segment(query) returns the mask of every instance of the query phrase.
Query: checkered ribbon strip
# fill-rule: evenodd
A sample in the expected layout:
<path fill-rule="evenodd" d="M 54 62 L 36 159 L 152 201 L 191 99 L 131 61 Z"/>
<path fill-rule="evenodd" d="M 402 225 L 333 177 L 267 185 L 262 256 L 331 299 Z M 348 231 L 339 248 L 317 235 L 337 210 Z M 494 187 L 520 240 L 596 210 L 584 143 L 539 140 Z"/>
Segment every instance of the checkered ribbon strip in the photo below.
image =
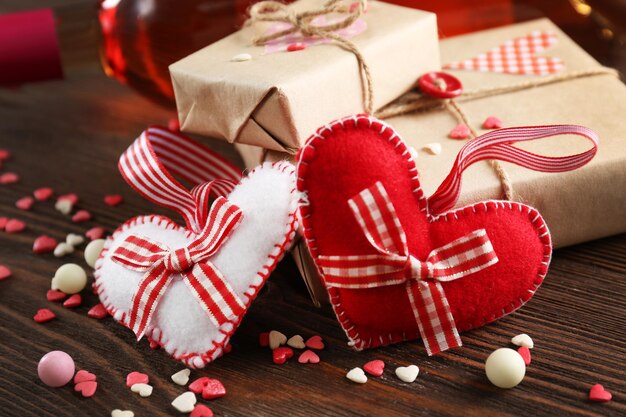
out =
<path fill-rule="evenodd" d="M 136 335 L 138 340 L 142 338 L 150 323 L 152 317 L 173 278 L 180 274 L 184 281 L 214 325 L 219 326 L 244 313 L 245 305 L 217 268 L 210 261 L 211 256 L 215 254 L 240 222 L 242 217 L 242 211 L 223 197 L 218 197 L 210 209 L 206 223 L 200 235 L 186 247 L 171 249 L 164 245 L 145 237 L 134 235 L 128 236 L 114 252 L 111 259 L 129 269 L 145 273 L 132 300 L 129 316 L 129 326 Z"/>
<path fill-rule="evenodd" d="M 476 71 L 528 75 L 545 75 L 557 73 L 564 68 L 563 61 L 557 57 L 542 57 L 535 55 L 545 50 L 557 43 L 557 34 L 543 31 L 533 31 L 527 35 L 507 41 L 503 44 L 477 56 L 445 65 L 443 69 L 472 70 Z"/>
<path fill-rule="evenodd" d="M 228 195 L 241 178 L 241 171 L 229 162 L 203 145 L 190 138 L 157 126 L 153 126 L 144 131 L 124 153 L 120 158 L 118 167 L 126 181 L 142 196 L 155 203 L 179 212 L 183 216 L 188 228 L 197 233 L 201 232 L 206 221 L 209 209 L 209 195 L 215 197 Z M 201 184 L 190 191 L 175 179 L 175 176 L 193 185 Z"/>
<path fill-rule="evenodd" d="M 582 167 L 592 159 L 597 152 L 599 141 L 597 134 L 587 127 L 574 125 L 550 125 L 552 126 L 519 127 L 505 128 L 489 132 L 467 142 L 459 152 L 450 173 L 436 191 L 428 200 L 429 212 L 434 215 L 442 213 L 454 207 L 460 195 L 462 174 L 465 169 L 476 162 L 484 160 L 499 160 L 512 163 L 532 170 L 553 173 L 569 171 Z M 592 143 L 592 147 L 586 151 L 576 154 L 558 157 L 541 156 L 511 145 L 515 143 L 541 139 L 559 135 L 570 135 L 581 136 L 587 139 Z"/>
<path fill-rule="evenodd" d="M 353 289 L 365 289 L 396 285 L 404 285 L 417 323 L 428 354 L 432 355 L 462 344 L 441 283 L 455 280 L 472 274 L 497 263 L 498 259 L 485 230 L 479 229 L 434 250 L 422 261 L 409 253 L 407 238 L 387 192 L 380 181 L 349 200 L 349 205 L 362 231 L 372 246 L 379 253 L 374 255 L 332 256 L 319 256 L 318 264 L 322 271 L 327 285 L 331 287 Z"/>

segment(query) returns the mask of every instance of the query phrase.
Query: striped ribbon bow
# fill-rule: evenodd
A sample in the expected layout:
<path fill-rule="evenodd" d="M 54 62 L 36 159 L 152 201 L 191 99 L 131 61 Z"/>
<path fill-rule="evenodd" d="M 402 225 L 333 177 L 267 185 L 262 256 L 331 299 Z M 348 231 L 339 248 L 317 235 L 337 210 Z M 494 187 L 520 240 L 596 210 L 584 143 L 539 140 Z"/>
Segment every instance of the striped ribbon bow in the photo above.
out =
<path fill-rule="evenodd" d="M 320 256 L 318 262 L 328 286 L 340 288 L 363 289 L 405 284 L 412 309 L 428 354 L 432 355 L 462 344 L 441 283 L 462 278 L 486 268 L 498 262 L 494 249 L 484 229 L 478 229 L 431 252 L 425 261 L 421 261 L 409 253 L 406 235 L 388 195 L 381 182 L 377 182 L 373 186 L 362 191 L 356 196 L 349 200 L 349 205 L 365 236 L 378 254 L 372 255 L 340 256 Z"/>
<path fill-rule="evenodd" d="M 135 271 L 145 272 L 133 297 L 129 317 L 129 326 L 140 340 L 143 336 L 160 301 L 174 277 L 180 274 L 184 281 L 212 322 L 218 327 L 233 318 L 243 314 L 245 305 L 210 259 L 224 243 L 243 218 L 240 209 L 223 197 L 218 197 L 210 208 L 205 225 L 200 234 L 186 247 L 173 250 L 162 244 L 147 238 L 135 235 L 128 236 L 114 252 L 112 258 L 116 262 Z"/>

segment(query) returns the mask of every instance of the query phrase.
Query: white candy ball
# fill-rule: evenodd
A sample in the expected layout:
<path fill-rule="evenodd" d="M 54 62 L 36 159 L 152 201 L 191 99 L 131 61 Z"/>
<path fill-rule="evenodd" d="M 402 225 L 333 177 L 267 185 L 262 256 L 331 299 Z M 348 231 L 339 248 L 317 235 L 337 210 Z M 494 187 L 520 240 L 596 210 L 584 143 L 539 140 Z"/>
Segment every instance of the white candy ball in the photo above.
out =
<path fill-rule="evenodd" d="M 506 348 L 500 348 L 490 354 L 485 363 L 485 370 L 487 377 L 491 383 L 500 388 L 512 388 L 518 385 L 524 379 L 526 367 L 523 359 L 519 353 L 512 349 Z"/>
<path fill-rule="evenodd" d="M 87 281 L 87 275 L 84 269 L 78 265 L 70 263 L 67 263 L 58 268 L 52 280 L 51 288 L 55 290 L 59 290 L 66 294 L 73 294 L 78 293 L 85 288 Z"/>
<path fill-rule="evenodd" d="M 105 243 L 105 239 L 97 239 L 90 242 L 86 247 L 84 251 L 84 257 L 86 262 L 90 267 L 94 268 L 96 262 L 99 257 Z"/>

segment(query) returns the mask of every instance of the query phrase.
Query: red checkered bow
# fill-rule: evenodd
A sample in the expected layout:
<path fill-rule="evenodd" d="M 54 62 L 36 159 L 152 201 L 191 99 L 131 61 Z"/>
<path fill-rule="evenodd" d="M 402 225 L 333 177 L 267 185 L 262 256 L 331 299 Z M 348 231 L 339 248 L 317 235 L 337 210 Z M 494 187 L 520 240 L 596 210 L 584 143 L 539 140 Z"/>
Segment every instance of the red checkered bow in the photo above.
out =
<path fill-rule="evenodd" d="M 368 241 L 379 254 L 371 255 L 341 256 L 320 256 L 318 262 L 328 286 L 341 288 L 362 289 L 404 284 L 412 307 L 413 312 L 428 354 L 432 355 L 462 344 L 441 283 L 458 279 L 482 270 L 498 262 L 498 258 L 484 229 L 478 229 L 431 252 L 425 261 L 421 261 L 409 253 L 406 235 L 401 225 L 388 195 L 380 181 L 371 187 L 362 191 L 356 196 L 349 200 L 349 205 Z"/>

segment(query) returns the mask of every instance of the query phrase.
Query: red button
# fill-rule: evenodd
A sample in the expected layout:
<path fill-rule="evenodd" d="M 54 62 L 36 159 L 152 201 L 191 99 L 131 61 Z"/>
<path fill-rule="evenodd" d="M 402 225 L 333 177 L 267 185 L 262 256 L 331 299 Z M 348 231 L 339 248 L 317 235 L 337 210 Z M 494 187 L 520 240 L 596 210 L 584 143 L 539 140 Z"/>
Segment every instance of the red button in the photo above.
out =
<path fill-rule="evenodd" d="M 445 72 L 430 72 L 421 76 L 418 80 L 418 86 L 422 92 L 430 96 L 441 99 L 458 97 L 462 92 L 462 85 L 459 79 Z"/>

